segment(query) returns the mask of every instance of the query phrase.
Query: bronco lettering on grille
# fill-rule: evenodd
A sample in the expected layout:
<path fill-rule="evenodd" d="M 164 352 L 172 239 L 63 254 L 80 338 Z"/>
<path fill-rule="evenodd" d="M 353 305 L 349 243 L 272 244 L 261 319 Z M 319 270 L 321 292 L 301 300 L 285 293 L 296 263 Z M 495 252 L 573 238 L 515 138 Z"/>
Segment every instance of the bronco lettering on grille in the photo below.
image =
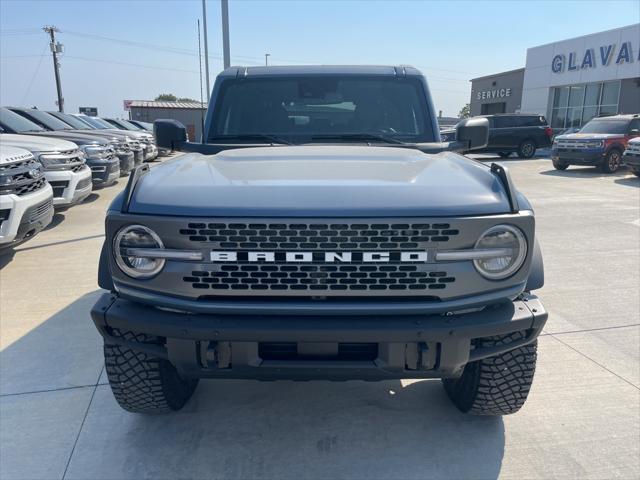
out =
<path fill-rule="evenodd" d="M 210 258 L 211 262 L 267 262 L 300 263 L 310 262 L 321 263 L 331 263 L 335 262 L 344 263 L 394 262 L 428 263 L 429 259 L 428 251 L 386 252 L 303 252 L 245 251 L 240 252 L 232 251 L 210 251 Z"/>

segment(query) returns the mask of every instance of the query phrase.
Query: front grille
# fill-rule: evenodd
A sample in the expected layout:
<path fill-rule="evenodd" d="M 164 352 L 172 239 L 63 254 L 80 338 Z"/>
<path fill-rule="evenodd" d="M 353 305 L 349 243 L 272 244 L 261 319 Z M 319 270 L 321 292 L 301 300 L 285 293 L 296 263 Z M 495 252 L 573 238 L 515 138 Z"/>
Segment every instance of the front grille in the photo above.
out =
<path fill-rule="evenodd" d="M 79 190 L 83 189 L 91 185 L 92 180 L 90 176 L 89 178 L 79 180 L 79 181 L 76 186 L 76 189 Z"/>
<path fill-rule="evenodd" d="M 590 141 L 586 140 L 558 140 L 557 147 L 559 149 L 589 149 L 602 147 L 602 142 L 595 140 Z"/>
<path fill-rule="evenodd" d="M 39 190 L 45 186 L 47 182 L 46 183 L 46 178 L 42 177 L 30 183 L 22 185 L 16 188 L 14 192 L 19 196 L 28 194 Z"/>
<path fill-rule="evenodd" d="M 50 181 L 49 183 L 51 184 L 53 191 L 53 196 L 56 197 L 62 197 L 64 193 L 64 190 L 69 186 L 69 182 L 67 181 Z"/>
<path fill-rule="evenodd" d="M 210 242 L 213 247 L 235 249 L 303 250 L 326 249 L 359 250 L 392 249 L 416 249 L 431 246 L 435 243 L 448 242 L 451 237 L 459 235 L 459 230 L 451 227 L 448 223 L 418 224 L 298 224 L 222 223 L 190 223 L 178 232 L 193 242 Z"/>
<path fill-rule="evenodd" d="M 29 158 L 23 161 L 16 162 L 3 165 L 0 165 L 0 173 L 10 172 L 14 170 L 26 168 L 30 164 L 34 162 L 33 158 L 30 156 Z"/>
<path fill-rule="evenodd" d="M 628 147 L 628 151 L 635 154 L 640 154 L 640 144 L 633 144 L 629 143 Z"/>
<path fill-rule="evenodd" d="M 461 232 L 448 223 L 205 223 L 191 222 L 178 232 L 190 242 L 216 250 L 238 252 L 237 260 L 219 263 L 202 264 L 181 279 L 195 289 L 206 295 L 205 289 L 220 294 L 225 292 L 239 294 L 243 291 L 264 291 L 282 294 L 336 295 L 365 294 L 371 293 L 431 295 L 445 289 L 457 279 L 445 271 L 434 271 L 433 265 L 417 260 L 401 260 L 400 252 L 420 252 L 444 244 Z M 324 252 L 352 253 L 348 264 L 337 261 L 334 265 L 324 261 Z M 248 261 L 247 251 L 274 252 L 274 261 Z M 287 261 L 283 259 L 284 252 L 312 252 L 311 261 Z M 389 254 L 388 261 L 373 262 L 364 260 L 364 252 L 377 253 L 384 252 Z"/>
<path fill-rule="evenodd" d="M 50 199 L 40 204 L 30 208 L 25 212 L 24 218 L 27 218 L 31 222 L 38 220 L 44 216 L 48 214 L 53 205 L 53 201 L 54 200 Z"/>
<path fill-rule="evenodd" d="M 230 290 L 239 290 L 306 291 L 312 292 L 327 291 L 418 291 L 446 289 L 447 284 L 455 282 L 455 277 L 449 275 L 444 271 L 427 271 L 423 265 L 303 265 L 242 264 L 240 265 L 215 265 L 206 270 L 191 271 L 191 275 L 182 278 L 195 289 Z"/>

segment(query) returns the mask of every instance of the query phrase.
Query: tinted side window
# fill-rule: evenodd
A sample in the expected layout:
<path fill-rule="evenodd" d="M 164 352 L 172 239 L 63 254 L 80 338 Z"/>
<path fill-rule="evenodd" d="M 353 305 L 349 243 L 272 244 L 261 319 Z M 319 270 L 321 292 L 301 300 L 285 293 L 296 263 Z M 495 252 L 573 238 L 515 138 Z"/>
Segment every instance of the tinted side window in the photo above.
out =
<path fill-rule="evenodd" d="M 640 130 L 640 119 L 635 119 L 631 121 L 629 127 L 629 131 L 632 130 L 636 129 Z"/>
<path fill-rule="evenodd" d="M 495 128 L 505 128 L 512 127 L 513 125 L 509 118 L 510 117 L 492 117 L 493 123 L 492 127 Z"/>
<path fill-rule="evenodd" d="M 541 116 L 525 116 L 521 117 L 513 117 L 514 127 L 526 127 L 541 126 L 546 125 L 546 120 Z"/>

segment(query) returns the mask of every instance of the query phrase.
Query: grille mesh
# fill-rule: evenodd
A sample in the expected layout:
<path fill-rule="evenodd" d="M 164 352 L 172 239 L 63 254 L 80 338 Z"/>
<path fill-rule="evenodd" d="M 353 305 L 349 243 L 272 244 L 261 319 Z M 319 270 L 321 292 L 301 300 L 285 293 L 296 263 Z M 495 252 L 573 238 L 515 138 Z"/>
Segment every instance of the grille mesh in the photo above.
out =
<path fill-rule="evenodd" d="M 191 284 L 195 289 L 232 290 L 266 290 L 285 291 L 289 290 L 324 291 L 377 291 L 438 290 L 446 288 L 447 284 L 455 282 L 455 278 L 442 271 L 426 272 L 421 265 L 301 265 L 246 264 L 242 265 L 220 265 L 215 269 L 191 271 L 191 276 L 182 277 L 184 281 Z"/>
<path fill-rule="evenodd" d="M 453 236 L 457 236 L 460 232 L 446 223 L 420 224 L 293 224 L 211 223 L 190 223 L 178 232 L 193 242 L 207 242 L 218 248 L 241 249 L 323 250 L 333 249 L 364 250 L 389 249 L 409 249 L 422 248 L 434 242 L 447 242 Z"/>

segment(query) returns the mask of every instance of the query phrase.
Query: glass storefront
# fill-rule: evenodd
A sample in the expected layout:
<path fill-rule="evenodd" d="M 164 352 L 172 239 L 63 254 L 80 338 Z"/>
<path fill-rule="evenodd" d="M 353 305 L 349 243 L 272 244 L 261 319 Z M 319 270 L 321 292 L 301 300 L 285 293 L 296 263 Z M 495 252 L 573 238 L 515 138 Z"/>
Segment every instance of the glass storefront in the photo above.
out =
<path fill-rule="evenodd" d="M 618 110 L 618 104 L 620 88 L 620 80 L 600 82 L 559 87 L 552 88 L 553 101 L 551 119 L 551 127 L 555 129 L 579 128 L 593 118 L 600 115 L 616 114 Z"/>

